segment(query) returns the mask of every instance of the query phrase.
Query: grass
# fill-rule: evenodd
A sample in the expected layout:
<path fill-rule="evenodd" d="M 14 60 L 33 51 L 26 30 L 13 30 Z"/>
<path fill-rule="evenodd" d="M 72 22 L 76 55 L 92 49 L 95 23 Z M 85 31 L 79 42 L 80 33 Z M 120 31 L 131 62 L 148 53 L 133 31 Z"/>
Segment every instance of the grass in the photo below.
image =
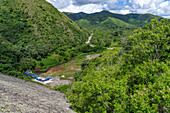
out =
<path fill-rule="evenodd" d="M 46 58 L 41 59 L 41 61 L 37 61 L 36 64 L 37 68 L 38 67 L 44 68 L 53 66 L 59 64 L 58 58 L 60 57 L 60 56 L 54 53 L 54 54 L 51 55 Z"/>
<path fill-rule="evenodd" d="M 47 58 L 45 59 L 40 60 L 42 61 L 37 61 L 37 67 L 46 68 L 44 67 L 49 67 L 59 64 L 59 62 L 55 59 Z"/>
<path fill-rule="evenodd" d="M 53 90 L 59 91 L 65 94 L 66 94 L 67 90 L 68 89 L 72 86 L 68 85 L 63 85 L 61 86 L 52 88 L 55 89 Z"/>

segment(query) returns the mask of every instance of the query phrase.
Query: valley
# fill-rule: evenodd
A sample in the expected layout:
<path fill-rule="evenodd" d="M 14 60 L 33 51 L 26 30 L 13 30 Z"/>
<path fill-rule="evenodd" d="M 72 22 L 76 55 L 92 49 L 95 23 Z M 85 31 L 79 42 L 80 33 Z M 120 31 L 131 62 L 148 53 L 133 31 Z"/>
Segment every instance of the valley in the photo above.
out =
<path fill-rule="evenodd" d="M 169 66 L 170 62 L 169 58 L 170 36 L 170 19 L 166 19 L 160 16 L 149 14 L 141 14 L 131 13 L 126 15 L 113 13 L 105 10 L 99 12 L 88 14 L 82 12 L 78 13 L 65 12 L 61 12 L 45 0 L 0 0 L 0 112 L 29 112 L 34 113 L 38 112 L 42 113 L 50 112 L 55 113 L 59 112 L 64 113 L 71 113 L 75 112 L 82 113 L 88 112 L 93 113 L 105 113 L 120 112 L 124 113 L 149 112 L 168 113 L 170 100 L 169 99 L 170 92 L 169 87 L 170 76 L 169 75 L 170 70 Z M 41 82 L 23 74 L 25 72 L 34 74 L 43 79 L 53 77 L 49 81 Z"/>
<path fill-rule="evenodd" d="M 44 84 L 48 87 L 50 87 L 56 90 L 58 90 L 64 93 L 66 93 L 66 90 L 68 89 L 64 89 L 65 87 L 68 88 L 71 84 L 74 79 L 74 74 L 82 71 L 81 66 L 83 63 L 84 62 L 85 62 L 94 58 L 98 57 L 102 54 L 102 50 L 101 52 L 97 52 L 99 54 L 96 54 L 96 52 L 85 53 L 80 54 L 74 58 L 64 63 L 60 64 L 56 66 L 52 66 L 52 67 L 34 69 L 32 72 L 40 77 L 46 78 L 51 77 L 53 78 L 50 83 Z M 61 85 L 64 85 L 64 88 L 62 89 L 63 86 Z M 40 83 L 42 83 L 41 81 Z M 60 88 L 61 86 L 61 90 Z"/>

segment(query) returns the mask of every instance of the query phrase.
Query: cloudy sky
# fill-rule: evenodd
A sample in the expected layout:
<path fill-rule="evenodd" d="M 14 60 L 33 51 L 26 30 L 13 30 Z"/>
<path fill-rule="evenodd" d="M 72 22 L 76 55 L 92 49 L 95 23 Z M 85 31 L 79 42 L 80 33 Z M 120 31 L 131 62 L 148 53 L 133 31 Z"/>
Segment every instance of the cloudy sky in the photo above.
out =
<path fill-rule="evenodd" d="M 62 12 L 71 12 L 76 13 L 81 12 L 90 13 L 99 12 L 103 10 L 109 10 L 110 12 L 123 14 L 134 13 L 144 14 L 145 13 L 149 13 L 165 17 L 166 18 L 170 18 L 170 0 L 45 0 L 49 2 Z"/>

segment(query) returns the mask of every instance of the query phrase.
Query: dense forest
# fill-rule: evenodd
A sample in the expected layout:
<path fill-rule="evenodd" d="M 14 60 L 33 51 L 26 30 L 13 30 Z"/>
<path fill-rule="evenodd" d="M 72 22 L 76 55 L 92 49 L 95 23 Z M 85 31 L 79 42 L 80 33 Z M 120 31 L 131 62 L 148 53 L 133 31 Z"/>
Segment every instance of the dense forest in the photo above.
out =
<path fill-rule="evenodd" d="M 93 30 L 93 36 L 91 40 L 91 44 L 100 46 L 101 47 L 111 47 L 109 48 L 118 47 L 123 47 L 123 45 L 125 45 L 126 40 L 130 34 L 131 35 L 133 32 L 134 28 L 130 29 L 123 28 L 119 29 L 115 29 L 103 30 L 97 29 Z"/>
<path fill-rule="evenodd" d="M 125 15 L 113 13 L 104 10 L 104 11 L 88 14 L 82 12 L 78 13 L 74 13 L 64 12 L 64 14 L 65 14 L 79 25 L 79 26 L 84 27 L 91 30 L 91 31 L 94 34 L 92 39 L 91 44 L 96 45 L 98 45 L 104 47 L 120 47 L 124 44 L 127 37 L 133 33 L 133 29 L 134 30 L 144 25 L 152 19 L 160 20 L 163 19 L 162 17 L 150 14 L 127 14 Z"/>
<path fill-rule="evenodd" d="M 162 17 L 150 14 L 128 14 L 124 15 L 120 14 L 112 13 L 108 11 L 103 11 L 94 13 L 91 14 L 87 14 L 82 12 L 78 13 L 74 13 L 64 12 L 65 14 L 79 25 L 86 27 L 90 29 L 96 28 L 99 29 L 122 28 L 133 28 L 140 27 L 144 25 L 146 24 L 144 23 L 151 21 L 149 20 L 154 19 L 161 20 L 162 18 Z"/>
<path fill-rule="evenodd" d="M 130 14 L 124 15 L 111 13 L 106 11 L 91 14 L 81 13 L 61 13 L 49 3 L 44 0 L 0 0 L 0 73 L 5 73 L 13 76 L 22 78 L 24 77 L 23 72 L 27 70 L 32 70 L 36 68 L 46 68 L 66 62 L 77 56 L 93 54 L 100 52 L 100 56 L 89 60 L 82 60 L 80 72 L 76 71 L 71 85 L 64 85 L 64 90 L 67 89 L 66 96 L 71 104 L 71 108 L 77 112 L 83 113 L 87 112 L 102 113 L 121 112 L 125 113 L 148 112 L 170 113 L 170 101 L 169 97 L 170 91 L 169 87 L 170 75 L 169 77 L 170 69 L 170 19 L 163 19 L 162 17 L 150 14 Z M 85 44 L 90 36 L 92 36 L 90 44 Z M 62 89 L 62 85 L 61 87 L 55 87 L 52 89 Z M 91 43 L 94 47 L 90 46 Z"/>
<path fill-rule="evenodd" d="M 169 51 L 170 47 L 170 19 L 162 19 L 160 22 L 153 20 L 142 28 L 135 30 L 133 34 L 127 38 L 126 42 L 122 49 L 107 50 L 99 57 L 91 60 L 83 64 L 82 71 L 74 75 L 74 81 L 72 84 L 71 88 L 67 93 L 68 98 L 72 105 L 72 108 L 79 112 L 94 112 L 100 113 L 121 112 L 125 113 L 130 112 L 130 113 L 143 112 L 157 112 L 161 113 L 166 112 L 166 113 L 170 112 L 169 103 L 170 105 L 169 94 L 170 94 L 169 83 L 170 79 L 169 72 L 170 55 Z"/>
<path fill-rule="evenodd" d="M 55 58 L 56 64 L 66 61 L 68 57 L 70 57 L 70 52 L 67 54 L 68 56 L 66 59 L 65 56 L 67 55 L 62 54 L 66 50 L 74 48 L 78 45 L 84 44 L 90 35 L 90 34 L 86 29 L 81 28 L 77 25 L 70 19 L 66 16 L 60 12 L 50 4 L 44 0 L 0 0 L 0 58 L 0 72 L 6 73 L 10 75 L 14 75 L 18 76 L 18 72 L 22 72 L 26 70 L 33 69 L 37 65 L 36 62 L 52 54 L 55 54 Z"/>

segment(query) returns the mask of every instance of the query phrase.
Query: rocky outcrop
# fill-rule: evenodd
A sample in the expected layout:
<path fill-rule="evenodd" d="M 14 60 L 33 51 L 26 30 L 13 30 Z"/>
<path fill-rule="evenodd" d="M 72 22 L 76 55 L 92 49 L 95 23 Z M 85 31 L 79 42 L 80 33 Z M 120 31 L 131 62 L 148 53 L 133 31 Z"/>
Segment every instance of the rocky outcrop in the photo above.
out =
<path fill-rule="evenodd" d="M 71 113 L 75 112 L 73 111 L 69 108 L 70 106 L 69 102 L 68 104 L 66 98 L 64 98 L 64 94 L 61 93 L 47 88 L 40 85 L 29 82 L 15 78 L 8 76 L 0 74 L 0 112 L 5 112 L 30 113 Z"/>

